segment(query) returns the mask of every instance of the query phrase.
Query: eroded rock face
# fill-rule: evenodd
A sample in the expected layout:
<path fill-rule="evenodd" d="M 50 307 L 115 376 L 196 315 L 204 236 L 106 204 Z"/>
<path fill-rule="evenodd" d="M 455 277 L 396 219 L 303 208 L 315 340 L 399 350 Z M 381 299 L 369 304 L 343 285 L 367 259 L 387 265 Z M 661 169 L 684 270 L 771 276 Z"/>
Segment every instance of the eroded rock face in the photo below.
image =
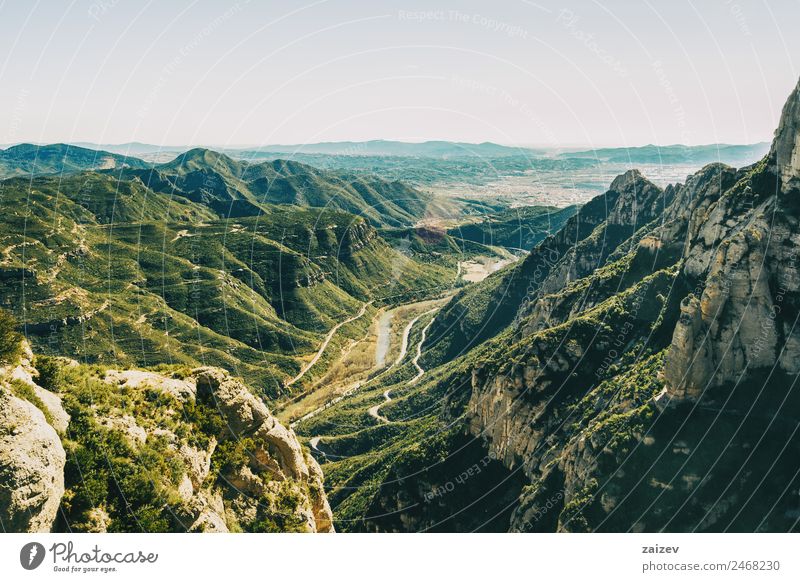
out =
<path fill-rule="evenodd" d="M 334 532 L 330 507 L 324 492 L 322 472 L 314 459 L 304 451 L 293 432 L 277 422 L 264 404 L 240 381 L 219 368 L 199 368 L 185 378 L 169 377 L 155 372 L 135 370 L 112 370 L 86 380 L 106 382 L 117 403 L 123 393 L 143 403 L 153 391 L 164 395 L 144 406 L 106 405 L 78 409 L 81 415 L 87 414 L 93 418 L 80 426 L 103 433 L 117 433 L 127 444 L 131 463 L 139 463 L 138 454 L 162 454 L 178 472 L 165 477 L 163 485 L 172 491 L 168 513 L 174 517 L 172 528 L 178 531 L 216 532 L 282 530 L 317 532 Z M 0 370 L 0 523 L 5 531 L 44 532 L 53 528 L 65 490 L 65 454 L 58 432 L 65 433 L 71 419 L 62 406 L 61 396 L 37 386 L 33 355 L 27 349 L 20 362 Z M 73 514 L 69 527 L 75 531 L 100 532 L 119 528 L 118 511 L 108 499 L 96 499 L 96 504 Z M 220 434 L 211 434 L 203 419 L 217 414 L 222 418 Z M 24 383 L 31 402 L 15 395 Z M 80 482 L 68 484 L 72 496 L 81 486 Z"/>
<path fill-rule="evenodd" d="M 6 386 L 0 386 L 0 522 L 5 532 L 49 532 L 55 520 L 64 490 L 64 468 L 66 460 L 65 452 L 58 435 L 53 427 L 48 424 L 43 413 L 31 403 L 14 396 Z"/>
<path fill-rule="evenodd" d="M 800 172 L 797 141 L 800 134 L 800 84 L 786 103 L 772 148 L 761 169 L 757 165 L 751 178 L 742 179 L 743 173 L 735 175 L 739 181 L 734 187 L 727 178 L 720 181 L 728 186 L 724 195 L 714 193 L 694 205 L 688 217 L 687 243 L 684 253 L 684 272 L 689 280 L 695 282 L 695 293 L 684 300 L 665 365 L 667 392 L 673 403 L 701 398 L 707 389 L 736 382 L 742 374 L 767 369 L 794 375 L 800 368 L 800 334 L 793 322 L 800 296 L 800 275 L 797 264 L 800 247 L 798 204 Z"/>
<path fill-rule="evenodd" d="M 309 468 L 304 458 L 302 449 L 293 432 L 283 426 L 272 416 L 263 402 L 255 397 L 244 384 L 217 368 L 202 368 L 195 371 L 199 397 L 209 399 L 224 418 L 233 437 L 254 436 L 261 438 L 276 450 L 276 474 L 282 478 L 290 477 L 307 479 L 309 475 Z M 261 461 L 267 466 L 274 465 L 266 457 Z"/>
<path fill-rule="evenodd" d="M 229 503 L 230 510 L 245 520 L 253 518 L 259 511 L 259 500 L 284 493 L 291 489 L 297 495 L 308 500 L 298 510 L 309 531 L 334 532 L 332 514 L 327 498 L 324 493 L 322 472 L 315 460 L 304 452 L 294 433 L 278 422 L 261 400 L 254 396 L 242 382 L 218 368 L 199 368 L 192 373 L 197 387 L 197 398 L 218 411 L 227 427 L 218 438 L 222 440 L 250 439 L 256 444 L 247 451 L 248 463 L 225 476 L 227 483 L 240 494 Z M 219 520 L 210 518 L 212 512 L 225 521 L 212 504 L 206 504 L 191 529 L 203 529 L 205 523 L 219 531 Z M 204 460 L 195 459 L 193 465 L 206 466 Z"/>
<path fill-rule="evenodd" d="M 1 373 L 10 380 L 20 381 L 30 386 L 37 398 L 41 401 L 50 417 L 52 425 L 58 432 L 63 433 L 67 430 L 70 418 L 63 406 L 60 396 L 38 385 L 35 379 L 39 374 L 33 364 L 34 356 L 27 341 L 23 340 L 22 346 L 23 348 L 21 360 L 15 365 L 4 368 Z"/>
<path fill-rule="evenodd" d="M 774 166 L 774 170 L 780 181 L 781 192 L 788 193 L 800 189 L 800 81 L 784 106 L 778 129 L 769 154 L 771 162 Z"/>
<path fill-rule="evenodd" d="M 219 415 L 219 433 L 190 440 L 176 433 L 185 431 L 164 428 L 150 418 L 147 411 L 139 411 L 135 417 L 123 412 L 98 416 L 97 421 L 102 428 L 120 432 L 135 450 L 140 450 L 147 443 L 166 443 L 184 467 L 184 475 L 173 485 L 181 503 L 171 509 L 183 529 L 194 532 L 223 532 L 280 527 L 274 516 L 290 517 L 291 529 L 310 532 L 333 532 L 332 514 L 324 492 L 322 472 L 314 459 L 304 452 L 294 433 L 278 422 L 271 414 L 263 401 L 254 395 L 243 382 L 218 368 L 205 367 L 194 370 L 186 379 L 172 378 L 153 372 L 135 370 L 107 371 L 103 377 L 104 382 L 130 390 L 156 391 L 174 399 L 172 405 L 162 403 L 159 413 L 180 417 L 179 408 L 185 405 L 203 410 L 206 417 Z M 200 430 L 200 426 L 191 425 L 190 430 Z M 233 449 L 242 449 L 232 456 Z"/>
<path fill-rule="evenodd" d="M 771 268 L 767 250 L 769 229 L 762 223 L 756 223 L 723 241 L 712 259 L 700 299 L 690 295 L 681 304 L 681 316 L 675 328 L 672 345 L 668 354 L 665 367 L 669 395 L 679 400 L 700 398 L 706 389 L 734 381 L 748 368 L 754 370 L 772 366 L 776 361 L 782 333 L 779 329 L 775 302 L 776 292 L 770 288 Z"/>

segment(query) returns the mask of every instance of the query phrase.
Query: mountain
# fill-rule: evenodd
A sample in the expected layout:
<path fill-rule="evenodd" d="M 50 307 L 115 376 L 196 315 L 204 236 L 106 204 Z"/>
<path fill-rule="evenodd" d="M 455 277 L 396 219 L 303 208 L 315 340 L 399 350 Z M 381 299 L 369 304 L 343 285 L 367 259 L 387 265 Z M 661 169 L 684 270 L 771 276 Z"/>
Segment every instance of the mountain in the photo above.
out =
<path fill-rule="evenodd" d="M 413 209 L 422 212 L 422 199 L 406 186 L 368 178 L 353 181 L 287 161 L 249 166 L 208 150 L 196 150 L 158 168 L 78 172 L 62 176 L 18 177 L 0 181 L 3 253 L 0 257 L 0 303 L 17 316 L 36 352 L 77 358 L 84 362 L 117 363 L 128 367 L 155 365 L 167 361 L 191 366 L 214 365 L 235 372 L 271 400 L 288 395 L 285 382 L 300 371 L 303 361 L 314 354 L 332 327 L 364 310 L 364 314 L 334 338 L 330 352 L 364 329 L 375 310 L 383 304 L 422 298 L 453 286 L 459 257 L 493 253 L 482 245 L 459 242 L 441 233 L 436 247 L 421 243 L 413 226 L 398 227 L 386 238 L 367 220 L 404 224 Z M 307 377 L 310 382 L 330 364 L 328 352 Z M 373 204 L 358 216 L 335 209 L 342 206 L 364 208 L 367 198 Z M 272 183 L 273 203 L 265 201 L 268 181 Z"/>
<path fill-rule="evenodd" d="M 367 177 L 352 181 L 294 163 L 243 164 L 209 150 L 196 150 L 158 168 L 128 168 L 0 179 L 2 253 L 0 257 L 0 519 L 7 530 L 38 532 L 231 531 L 334 531 L 320 468 L 291 429 L 274 417 L 265 403 L 283 403 L 323 380 L 333 361 L 367 333 L 376 314 L 387 306 L 436 298 L 463 283 L 455 282 L 459 259 L 494 252 L 481 244 L 459 241 L 438 230 L 411 226 L 374 228 L 365 217 L 310 205 L 349 196 L 352 205 L 378 193 L 412 194 L 412 200 L 393 200 L 395 212 L 419 202 L 408 187 Z M 280 182 L 283 194 L 302 197 L 271 203 L 256 197 L 261 180 Z M 253 215 L 232 217 L 218 202 L 242 201 L 258 209 Z"/>
<path fill-rule="evenodd" d="M 540 242 L 525 259 L 456 294 L 442 310 L 422 320 L 421 356 L 296 426 L 299 435 L 313 440 L 335 516 L 354 531 L 797 531 L 800 483 L 797 377 L 800 359 L 800 273 L 796 260 L 800 247 L 800 82 L 785 105 L 778 130 L 767 154 L 757 163 L 739 169 L 713 162 L 680 183 L 660 188 L 633 169 L 615 179 L 606 193 L 585 204 L 559 231 Z M 367 412 L 378 404 L 380 417 Z"/>
<path fill-rule="evenodd" d="M 144 168 L 148 165 L 137 158 L 64 144 L 41 145 L 19 144 L 0 151 L 0 179 L 15 176 L 73 173 L 79 171 L 118 168 Z"/>
<path fill-rule="evenodd" d="M 528 155 L 540 151 L 524 147 L 505 146 L 489 142 L 475 143 L 444 141 L 409 142 L 385 140 L 326 142 L 287 145 L 275 144 L 247 147 L 216 147 L 215 149 L 237 159 L 254 159 L 273 156 L 281 154 L 292 158 L 296 155 L 357 156 L 388 156 L 441 158 L 464 157 L 485 157 L 489 158 L 518 155 Z M 95 144 L 87 142 L 80 142 L 73 145 L 89 149 L 106 151 L 124 155 L 144 156 L 150 154 L 172 152 L 177 154 L 193 148 L 186 146 L 162 146 L 137 142 L 117 144 Z"/>
<path fill-rule="evenodd" d="M 384 180 L 368 174 L 354 175 L 343 172 L 321 170 L 296 162 L 282 160 L 254 163 L 236 160 L 224 154 L 200 148 L 183 152 L 170 162 L 153 165 L 136 158 L 61 144 L 38 146 L 23 144 L 0 151 L 0 177 L 58 175 L 63 178 L 76 173 L 92 170 L 111 176 L 128 188 L 132 182 L 176 200 L 188 200 L 206 207 L 220 217 L 257 216 L 264 211 L 263 204 L 286 204 L 342 210 L 364 217 L 376 226 L 405 226 L 413 224 L 429 212 L 433 203 L 431 197 L 399 181 Z M 107 193 L 115 188 L 109 179 Z"/>
<path fill-rule="evenodd" d="M 240 155 L 291 154 L 314 154 L 360 156 L 389 156 L 442 158 L 481 157 L 488 158 L 521 155 L 530 155 L 531 151 L 527 148 L 505 146 L 489 142 L 473 143 L 442 141 L 409 142 L 381 140 L 358 142 L 350 141 L 287 145 L 270 145 L 240 150 Z"/>
<path fill-rule="evenodd" d="M 432 201 L 431 197 L 398 181 L 388 181 L 369 175 L 356 176 L 338 172 L 320 170 L 297 162 L 278 160 L 261 163 L 250 163 L 236 160 L 224 154 L 205 149 L 197 148 L 183 153 L 170 162 L 158 165 L 150 169 L 124 169 L 113 174 L 123 180 L 136 180 L 155 191 L 170 196 L 183 198 L 210 208 L 221 217 L 236 217 L 257 216 L 262 213 L 265 204 L 283 204 L 339 210 L 362 216 L 376 226 L 403 226 L 413 224 L 425 215 Z"/>
<path fill-rule="evenodd" d="M 138 142 L 131 142 L 116 144 L 96 144 L 88 142 L 77 142 L 71 145 L 94 150 L 106 151 L 121 155 L 138 157 L 149 154 L 160 153 L 171 153 L 175 154 L 183 152 L 191 148 L 184 146 L 163 146 Z"/>
<path fill-rule="evenodd" d="M 505 248 L 529 250 L 546 237 L 560 230 L 569 218 L 578 211 L 578 206 L 570 206 L 563 209 L 545 206 L 530 206 L 510 209 L 500 212 L 487 214 L 471 222 L 449 229 L 448 233 L 455 238 L 490 245 L 500 246 Z"/>
<path fill-rule="evenodd" d="M 694 146 L 678 145 L 670 145 L 664 146 L 650 145 L 635 147 L 601 148 L 560 154 L 560 158 L 585 158 L 612 163 L 631 164 L 689 164 L 697 166 L 715 162 L 719 162 L 728 164 L 745 165 L 755 162 L 766 154 L 770 146 L 768 141 L 754 144 L 742 145 L 714 144 Z"/>

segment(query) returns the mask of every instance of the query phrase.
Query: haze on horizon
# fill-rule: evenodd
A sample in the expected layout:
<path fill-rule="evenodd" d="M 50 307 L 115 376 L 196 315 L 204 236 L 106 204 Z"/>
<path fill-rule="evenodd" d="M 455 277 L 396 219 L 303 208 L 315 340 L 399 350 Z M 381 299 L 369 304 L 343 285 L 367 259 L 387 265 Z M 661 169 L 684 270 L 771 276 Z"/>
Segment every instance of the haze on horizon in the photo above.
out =
<path fill-rule="evenodd" d="M 528 145 L 551 148 L 657 144 L 753 143 L 770 140 L 783 103 L 797 81 L 800 38 L 793 32 L 795 1 L 734 0 L 704 3 L 679 0 L 666 6 L 650 2 L 572 0 L 565 2 L 515 0 L 490 5 L 475 1 L 383 2 L 320 0 L 308 3 L 188 0 L 141 5 L 123 0 L 77 0 L 63 7 L 12 0 L 0 4 L 0 107 L 6 113 L 0 121 L 0 143 L 35 142 L 151 143 L 161 145 L 215 145 L 220 147 L 382 139 L 406 141 L 443 140 Z"/>

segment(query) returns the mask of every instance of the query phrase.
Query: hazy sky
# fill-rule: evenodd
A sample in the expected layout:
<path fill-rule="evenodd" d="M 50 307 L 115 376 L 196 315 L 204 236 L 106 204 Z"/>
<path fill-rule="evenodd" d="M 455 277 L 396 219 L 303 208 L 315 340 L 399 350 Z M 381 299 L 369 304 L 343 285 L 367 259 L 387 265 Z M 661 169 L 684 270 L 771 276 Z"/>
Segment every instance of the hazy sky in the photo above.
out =
<path fill-rule="evenodd" d="M 747 143 L 771 139 L 783 102 L 797 81 L 800 62 L 800 0 L 548 1 L 328 1 L 82 0 L 67 1 L 0 0 L 0 143 L 74 141 L 109 143 L 136 141 L 166 145 L 241 145 L 372 139 L 488 141 L 546 145 L 626 145 L 718 142 Z"/>

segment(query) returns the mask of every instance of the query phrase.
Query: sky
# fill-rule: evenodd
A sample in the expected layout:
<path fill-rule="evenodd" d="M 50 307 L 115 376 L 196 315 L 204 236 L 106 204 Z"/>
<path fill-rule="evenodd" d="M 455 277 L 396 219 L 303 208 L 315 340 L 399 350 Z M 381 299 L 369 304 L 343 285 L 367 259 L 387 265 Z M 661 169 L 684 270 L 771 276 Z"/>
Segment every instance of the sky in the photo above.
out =
<path fill-rule="evenodd" d="M 784 101 L 798 80 L 800 0 L 551 1 L 506 0 L 484 1 L 238 0 L 76 0 L 70 1 L 0 0 L 0 140 L 0 144 L 65 142 L 122 143 L 135 141 L 161 145 L 245 146 L 368 139 L 482 141 L 547 147 L 743 143 L 771 140 Z"/>

